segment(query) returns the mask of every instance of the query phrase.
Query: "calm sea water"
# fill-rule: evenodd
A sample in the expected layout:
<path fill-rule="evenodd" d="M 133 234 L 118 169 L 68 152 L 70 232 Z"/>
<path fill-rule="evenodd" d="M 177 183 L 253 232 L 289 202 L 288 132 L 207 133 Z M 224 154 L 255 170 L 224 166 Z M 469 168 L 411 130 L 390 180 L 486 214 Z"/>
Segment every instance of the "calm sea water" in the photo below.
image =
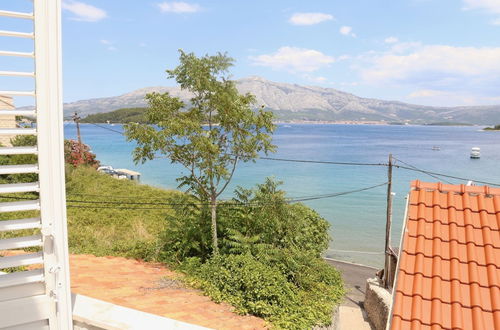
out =
<path fill-rule="evenodd" d="M 478 127 L 398 126 L 368 125 L 295 125 L 279 125 L 274 137 L 274 142 L 278 147 L 278 152 L 272 157 L 329 161 L 387 163 L 388 153 L 419 168 L 452 175 L 499 183 L 500 179 L 500 132 L 484 132 Z M 385 232 L 386 202 L 386 186 L 371 190 L 332 198 L 305 202 L 330 222 L 332 239 L 327 256 L 363 264 L 379 266 L 383 263 L 383 252 Z M 387 168 L 381 167 L 294 163 L 260 160 L 255 163 L 241 164 L 231 184 L 224 197 L 229 198 L 237 185 L 248 187 L 263 182 L 266 177 L 272 176 L 284 182 L 283 187 L 290 197 L 324 194 L 347 191 L 382 183 L 387 181 Z M 134 143 L 127 143 L 122 135 L 90 124 L 82 124 L 81 130 L 84 143 L 89 144 L 102 164 L 112 165 L 116 168 L 128 168 L 142 172 L 142 183 L 167 188 L 176 189 L 176 179 L 184 170 L 180 167 L 172 164 L 166 159 L 160 159 L 137 165 L 133 163 L 131 153 Z M 392 237 L 393 246 L 398 246 L 405 206 L 405 199 L 411 180 L 418 179 L 432 181 L 437 180 L 421 173 L 394 168 L 394 209 Z M 68 122 L 65 126 L 65 138 L 75 138 L 76 132 L 74 124 Z M 480 146 L 482 157 L 478 160 L 471 160 L 469 156 L 471 147 Z M 102 125 L 122 132 L 121 125 Z M 440 146 L 440 151 L 432 150 L 432 146 Z M 464 183 L 459 181 L 446 179 L 454 183 Z"/>

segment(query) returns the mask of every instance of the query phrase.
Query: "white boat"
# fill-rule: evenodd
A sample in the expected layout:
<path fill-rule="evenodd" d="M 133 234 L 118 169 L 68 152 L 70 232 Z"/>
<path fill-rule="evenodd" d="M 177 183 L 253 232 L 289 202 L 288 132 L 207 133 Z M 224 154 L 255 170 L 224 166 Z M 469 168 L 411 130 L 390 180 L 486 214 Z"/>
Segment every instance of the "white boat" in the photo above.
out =
<path fill-rule="evenodd" d="M 478 147 L 474 147 L 471 149 L 470 158 L 475 159 L 479 159 L 480 157 L 480 148 Z"/>

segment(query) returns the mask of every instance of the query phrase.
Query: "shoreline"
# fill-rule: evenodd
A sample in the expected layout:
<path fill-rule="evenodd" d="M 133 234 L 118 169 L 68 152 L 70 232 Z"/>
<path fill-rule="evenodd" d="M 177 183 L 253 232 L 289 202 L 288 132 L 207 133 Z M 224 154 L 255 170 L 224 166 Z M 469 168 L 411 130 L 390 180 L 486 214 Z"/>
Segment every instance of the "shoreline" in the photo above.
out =
<path fill-rule="evenodd" d="M 363 125 L 386 126 L 426 126 L 431 127 L 435 126 L 454 127 L 480 127 L 486 125 L 476 124 L 466 124 L 468 125 L 460 124 L 426 124 L 404 123 L 393 123 L 378 121 L 325 121 L 303 120 L 298 120 L 294 121 L 276 121 L 272 124 L 281 125 L 345 125 Z M 128 123 L 90 123 L 80 122 L 81 125 L 90 125 L 94 124 L 107 125 L 123 125 Z M 73 121 L 66 120 L 64 123 L 73 123 Z M 482 129 L 488 131 L 493 131 L 495 130 L 490 130 Z"/>

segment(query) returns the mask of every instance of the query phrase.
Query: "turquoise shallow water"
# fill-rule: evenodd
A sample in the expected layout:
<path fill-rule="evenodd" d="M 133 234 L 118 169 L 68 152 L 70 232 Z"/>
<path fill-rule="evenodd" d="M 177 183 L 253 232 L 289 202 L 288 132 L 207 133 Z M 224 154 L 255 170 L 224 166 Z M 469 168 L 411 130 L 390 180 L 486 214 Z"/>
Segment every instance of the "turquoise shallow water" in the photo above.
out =
<path fill-rule="evenodd" d="M 500 183 L 500 132 L 484 132 L 478 127 L 351 125 L 307 125 L 279 125 L 274 137 L 274 143 L 278 145 L 278 151 L 273 157 L 330 161 L 379 163 L 386 162 L 389 153 L 402 160 L 422 169 L 485 181 Z M 333 198 L 305 202 L 330 222 L 332 239 L 327 255 L 331 257 L 379 267 L 383 261 L 382 255 L 385 232 L 386 186 L 367 191 Z M 387 168 L 381 167 L 294 163 L 260 160 L 255 163 L 241 164 L 231 184 L 224 197 L 228 198 L 237 185 L 248 187 L 261 182 L 269 175 L 285 182 L 283 186 L 290 197 L 325 194 L 353 190 L 387 181 Z M 128 168 L 142 172 L 142 183 L 168 188 L 176 188 L 175 178 L 184 170 L 165 159 L 154 160 L 142 165 L 135 165 L 130 154 L 135 145 L 126 142 L 122 135 L 90 124 L 82 124 L 81 129 L 84 143 L 89 144 L 101 162 L 119 168 Z M 394 169 L 394 211 L 392 237 L 393 246 L 398 246 L 405 206 L 405 197 L 408 192 L 410 181 L 415 179 L 437 181 L 431 177 L 421 173 Z M 75 138 L 77 132 L 73 123 L 66 123 L 65 134 L 67 138 Z M 472 160 L 468 157 L 473 146 L 480 146 L 482 157 L 478 160 Z M 120 125 L 102 125 L 119 131 L 123 130 Z M 432 146 L 440 146 L 440 151 L 433 151 Z M 454 183 L 465 183 L 455 180 L 446 179 Z M 361 251 L 370 253 L 360 253 L 351 251 Z"/>

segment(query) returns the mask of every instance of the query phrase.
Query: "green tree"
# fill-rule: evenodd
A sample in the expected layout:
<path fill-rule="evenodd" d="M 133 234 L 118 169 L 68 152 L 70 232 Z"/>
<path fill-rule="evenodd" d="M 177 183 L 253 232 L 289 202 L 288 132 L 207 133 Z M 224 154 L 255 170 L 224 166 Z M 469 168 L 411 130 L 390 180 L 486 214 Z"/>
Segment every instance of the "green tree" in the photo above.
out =
<path fill-rule="evenodd" d="M 260 152 L 266 153 L 275 151 L 271 135 L 275 128 L 272 122 L 273 114 L 261 108 L 257 112 L 252 109 L 256 98 L 250 94 L 241 95 L 236 88 L 235 83 L 229 79 L 228 69 L 233 65 L 233 59 L 222 53 L 212 56 L 197 57 L 192 53 L 186 53 L 180 50 L 180 65 L 172 70 L 167 70 L 168 78 L 176 80 L 182 90 L 188 91 L 191 95 L 189 103 L 185 103 L 178 98 L 165 93 L 152 93 L 145 96 L 149 104 L 145 114 L 147 124 L 130 123 L 125 126 L 125 135 L 129 141 L 134 141 L 138 144 L 133 153 L 135 162 L 144 162 L 155 158 L 160 153 L 170 158 L 171 162 L 180 164 L 188 170 L 187 174 L 178 178 L 179 187 L 186 187 L 200 199 L 210 204 L 211 220 L 212 253 L 218 256 L 217 227 L 217 199 L 225 190 L 232 178 L 238 162 L 254 161 Z"/>

